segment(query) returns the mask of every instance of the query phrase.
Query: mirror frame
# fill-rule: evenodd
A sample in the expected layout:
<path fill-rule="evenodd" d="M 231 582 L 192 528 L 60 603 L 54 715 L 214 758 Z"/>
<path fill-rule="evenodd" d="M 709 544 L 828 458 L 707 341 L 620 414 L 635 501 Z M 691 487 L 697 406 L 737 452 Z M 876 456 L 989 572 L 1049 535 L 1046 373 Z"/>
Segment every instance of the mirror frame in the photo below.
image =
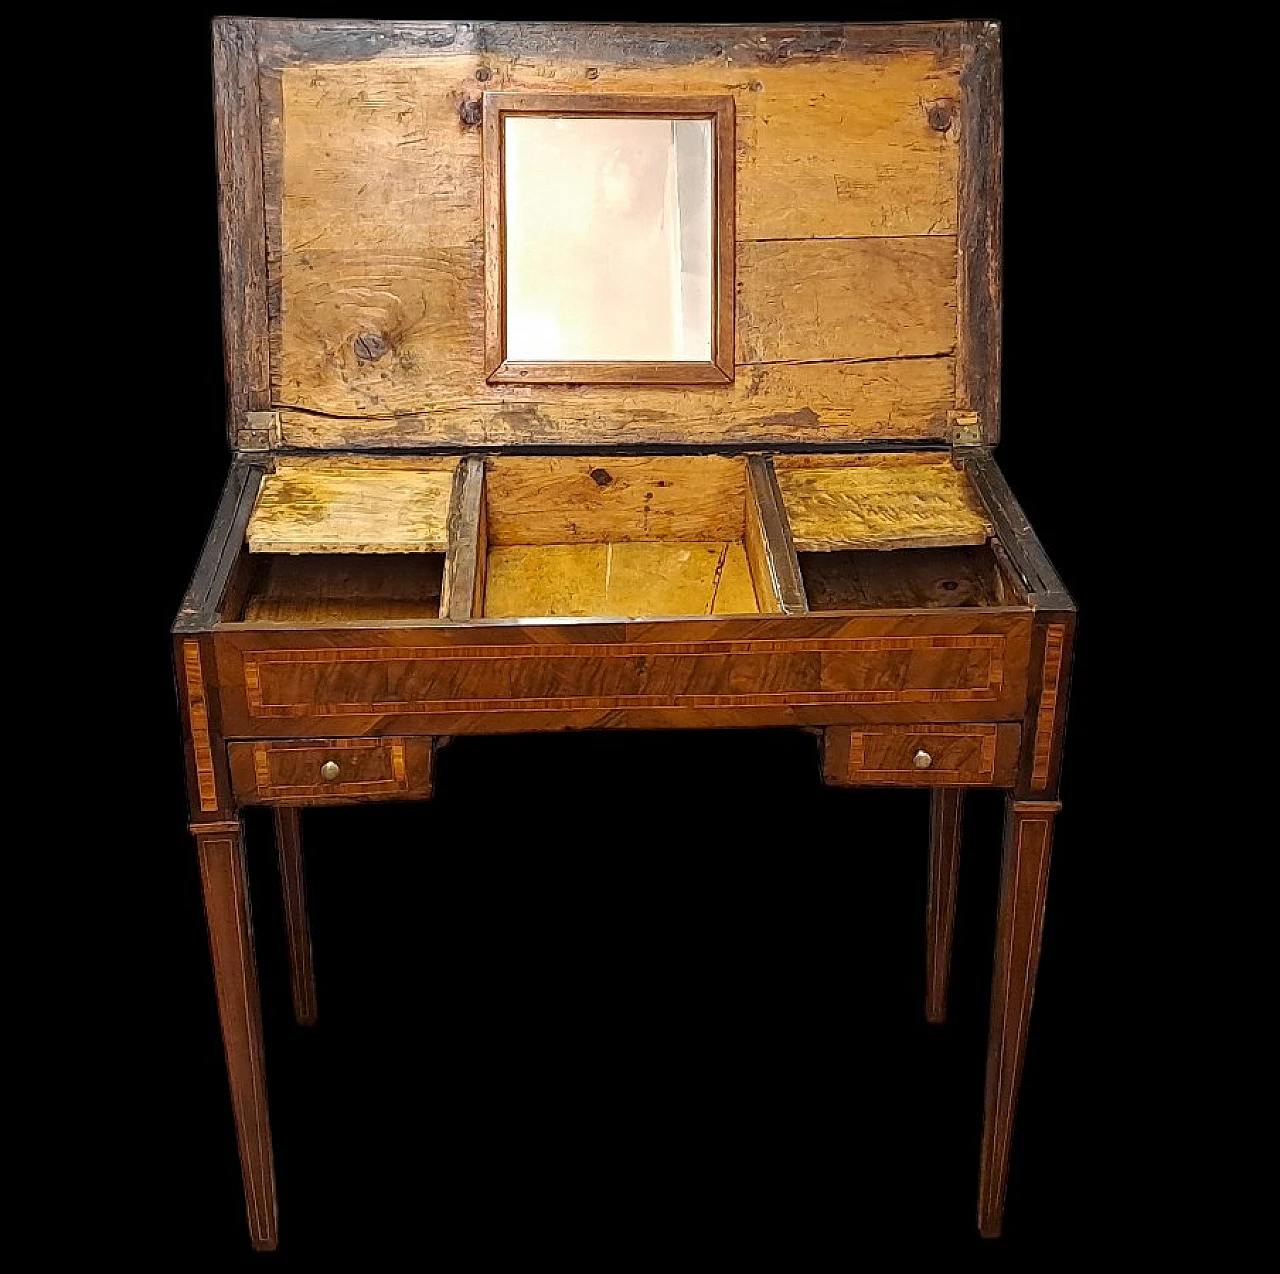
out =
<path fill-rule="evenodd" d="M 483 96 L 483 164 L 485 227 L 485 372 L 488 383 L 728 384 L 734 379 L 735 259 L 735 175 L 734 100 L 732 96 L 703 96 L 485 92 Z M 504 171 L 505 119 L 510 116 L 623 118 L 655 115 L 670 119 L 710 119 L 712 123 L 713 172 L 712 329 L 710 362 L 597 361 L 509 361 L 506 356 L 507 333 Z"/>

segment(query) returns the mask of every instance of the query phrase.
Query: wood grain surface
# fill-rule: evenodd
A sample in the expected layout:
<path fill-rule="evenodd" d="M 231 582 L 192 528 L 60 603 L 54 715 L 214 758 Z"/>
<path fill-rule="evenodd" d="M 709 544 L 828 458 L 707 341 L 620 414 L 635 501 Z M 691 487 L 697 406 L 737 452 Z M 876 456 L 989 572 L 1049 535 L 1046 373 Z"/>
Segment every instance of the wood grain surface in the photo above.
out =
<path fill-rule="evenodd" d="M 1030 611 L 975 609 L 969 611 L 820 616 L 726 617 L 562 624 L 491 620 L 457 627 L 446 624 L 302 629 L 225 625 L 215 636 L 227 733 L 234 737 L 363 735 L 377 732 L 448 734 L 587 727 L 681 727 L 710 725 L 829 724 L 841 721 L 1017 721 L 1025 713 Z"/>
<path fill-rule="evenodd" d="M 286 445 L 410 446 L 429 440 L 479 445 L 677 438 L 717 441 L 749 434 L 763 441 L 947 436 L 957 324 L 957 209 L 966 27 L 946 23 L 919 37 L 867 41 L 855 27 L 779 33 L 738 27 L 680 46 L 662 29 L 526 24 L 382 31 L 358 24 L 323 33 L 304 24 L 264 22 L 259 27 L 272 353 L 272 394 Z M 737 365 L 731 386 L 544 386 L 485 386 L 481 98 L 488 92 L 732 96 L 736 115 Z"/>
<path fill-rule="evenodd" d="M 746 494 L 746 460 L 712 456 L 629 457 L 625 456 L 501 457 L 487 461 L 486 481 L 489 543 L 494 546 L 665 540 L 722 541 L 742 538 Z"/>
<path fill-rule="evenodd" d="M 489 618 L 557 616 L 608 616 L 631 617 L 673 615 L 755 614 L 760 612 L 745 551 L 740 542 L 641 542 L 510 545 L 490 549 L 483 615 Z"/>
<path fill-rule="evenodd" d="M 426 458 L 413 467 L 346 467 L 338 460 L 328 466 L 295 464 L 282 459 L 264 479 L 246 532 L 252 553 L 337 554 L 444 552 L 447 545 L 447 521 L 456 460 Z"/>
<path fill-rule="evenodd" d="M 427 738 L 380 737 L 365 739 L 331 739 L 234 741 L 227 745 L 236 800 L 243 804 L 304 805 L 311 804 L 349 804 L 378 799 L 420 799 L 431 794 L 431 741 Z M 338 776 L 329 781 L 321 774 L 322 768 L 330 762 L 338 768 Z"/>
<path fill-rule="evenodd" d="M 779 487 L 798 552 L 850 549 L 882 549 L 983 544 L 993 531 L 966 477 L 946 459 L 887 456 L 878 463 L 863 463 L 833 467 L 813 467 L 819 462 L 806 456 L 803 464 L 788 464 L 789 456 L 776 460 Z"/>

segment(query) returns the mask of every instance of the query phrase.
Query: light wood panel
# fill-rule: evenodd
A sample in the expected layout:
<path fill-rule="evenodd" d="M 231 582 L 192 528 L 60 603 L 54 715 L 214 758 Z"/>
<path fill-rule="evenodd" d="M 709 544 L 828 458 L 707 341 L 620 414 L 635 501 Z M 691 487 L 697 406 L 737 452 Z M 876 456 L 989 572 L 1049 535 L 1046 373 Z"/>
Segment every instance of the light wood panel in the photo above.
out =
<path fill-rule="evenodd" d="M 956 346 L 955 240 L 926 238 L 788 241 L 740 245 L 739 253 L 738 362 L 745 364 L 786 360 L 875 359 L 950 354 Z"/>
<path fill-rule="evenodd" d="M 778 483 L 798 552 L 983 544 L 993 531 L 966 477 L 946 459 L 891 457 L 839 467 L 818 467 L 818 458 L 804 458 L 792 467 L 787 456 L 776 461 Z"/>
<path fill-rule="evenodd" d="M 677 615 L 756 614 L 759 610 L 745 553 L 740 542 L 620 542 L 497 546 L 489 551 L 484 616 L 490 618 L 565 616 L 607 616 L 630 617 Z"/>
<path fill-rule="evenodd" d="M 280 54 L 281 43 L 268 39 L 266 58 L 297 62 L 264 75 L 265 157 L 272 290 L 273 394 L 287 446 L 410 445 L 426 441 L 489 444 L 668 440 L 842 441 L 862 437 L 943 437 L 954 396 L 956 206 L 961 43 L 949 36 L 928 48 L 888 43 L 871 51 L 844 33 L 792 60 L 786 47 L 767 61 L 725 53 L 686 60 L 671 43 L 623 48 L 610 37 L 584 55 L 594 36 L 565 27 L 525 51 L 500 52 L 497 28 L 486 52 L 433 50 L 393 41 L 394 56 L 326 62 L 317 54 Z M 737 115 L 738 365 L 734 385 L 622 387 L 485 386 L 484 381 L 484 282 L 481 153 L 478 98 L 489 90 L 733 96 Z M 902 354 L 937 356 L 936 367 L 894 364 Z M 813 364 L 782 369 L 762 366 L 778 359 Z"/>
<path fill-rule="evenodd" d="M 443 552 L 447 543 L 447 522 L 456 460 L 427 460 L 412 466 L 348 465 L 342 462 L 299 464 L 284 460 L 264 478 L 246 531 L 251 552 L 293 554 Z"/>
<path fill-rule="evenodd" d="M 489 543 L 493 545 L 659 540 L 727 541 L 742 536 L 746 486 L 745 460 L 720 457 L 569 457 L 497 457 L 488 461 L 486 479 Z"/>
<path fill-rule="evenodd" d="M 281 410 L 282 441 L 290 447 L 341 448 L 355 445 L 407 447 L 426 443 L 493 446 L 528 445 L 576 438 L 595 443 L 666 442 L 836 443 L 863 437 L 891 438 L 946 437 L 953 392 L 953 358 L 742 366 L 730 387 L 594 387 L 590 392 L 569 386 L 505 386 L 503 392 L 456 378 L 433 394 L 431 401 L 400 415 L 378 391 L 385 417 L 356 418 Z M 336 363 L 315 363 L 324 384 L 325 401 L 340 407 L 346 391 Z"/>
<path fill-rule="evenodd" d="M 345 249 L 351 244 L 404 248 L 478 246 L 483 236 L 478 200 L 481 132 L 460 122 L 459 106 L 486 91 L 734 96 L 738 125 L 738 239 L 955 234 L 959 128 L 938 129 L 929 108 L 959 102 L 961 55 L 919 50 L 862 60 L 837 55 L 748 67 L 709 60 L 689 65 L 670 65 L 658 50 L 641 64 L 626 65 L 550 52 L 530 57 L 463 54 L 306 64 L 283 69 L 279 92 L 284 111 L 284 247 L 285 253 Z"/>

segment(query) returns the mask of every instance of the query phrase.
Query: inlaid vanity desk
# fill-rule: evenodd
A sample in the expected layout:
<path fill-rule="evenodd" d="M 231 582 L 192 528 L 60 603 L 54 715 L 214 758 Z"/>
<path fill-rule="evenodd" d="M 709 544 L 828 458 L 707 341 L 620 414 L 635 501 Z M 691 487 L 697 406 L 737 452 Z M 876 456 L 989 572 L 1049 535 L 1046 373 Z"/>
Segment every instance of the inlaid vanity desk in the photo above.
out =
<path fill-rule="evenodd" d="M 1008 791 L 978 1204 L 981 1233 L 999 1234 L 1013 1118 L 1038 955 L 1061 757 L 1074 608 L 992 459 L 1000 424 L 1001 93 L 998 29 L 985 22 L 853 27 L 638 27 L 543 24 L 304 22 L 223 18 L 213 28 L 231 474 L 173 636 L 190 794 L 253 1244 L 277 1244 L 275 1189 L 240 809 L 274 806 L 299 1021 L 315 1020 L 299 834 L 301 807 L 429 797 L 434 749 L 448 735 L 573 729 L 799 727 L 821 734 L 826 782 L 932 789 L 926 1016 L 944 1018 L 964 788 L 983 785 Z"/>

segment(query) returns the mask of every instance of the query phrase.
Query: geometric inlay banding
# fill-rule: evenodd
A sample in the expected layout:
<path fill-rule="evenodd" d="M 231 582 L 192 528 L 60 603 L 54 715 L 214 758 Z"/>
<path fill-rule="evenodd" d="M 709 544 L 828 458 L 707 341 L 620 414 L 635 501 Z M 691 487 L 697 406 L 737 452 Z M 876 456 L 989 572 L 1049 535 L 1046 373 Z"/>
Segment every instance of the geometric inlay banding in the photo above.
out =
<path fill-rule="evenodd" d="M 218 806 L 207 706 L 201 666 L 199 644 L 193 640 L 183 640 L 183 661 L 188 703 L 188 718 L 192 742 L 198 794 L 202 812 L 215 811 Z"/>
<path fill-rule="evenodd" d="M 1042 689 L 1033 743 L 1031 782 L 1032 788 L 1042 788 L 1048 781 L 1059 700 L 1059 688 L 1065 644 L 1066 627 L 1062 624 L 1052 624 L 1047 627 L 1042 677 Z"/>
<path fill-rule="evenodd" d="M 876 637 L 643 643 L 486 645 L 245 651 L 242 655 L 248 711 L 254 717 L 385 715 L 421 713 L 689 708 L 703 709 L 834 704 L 989 701 L 998 699 L 1004 684 L 1005 634 L 969 634 L 957 636 Z"/>

